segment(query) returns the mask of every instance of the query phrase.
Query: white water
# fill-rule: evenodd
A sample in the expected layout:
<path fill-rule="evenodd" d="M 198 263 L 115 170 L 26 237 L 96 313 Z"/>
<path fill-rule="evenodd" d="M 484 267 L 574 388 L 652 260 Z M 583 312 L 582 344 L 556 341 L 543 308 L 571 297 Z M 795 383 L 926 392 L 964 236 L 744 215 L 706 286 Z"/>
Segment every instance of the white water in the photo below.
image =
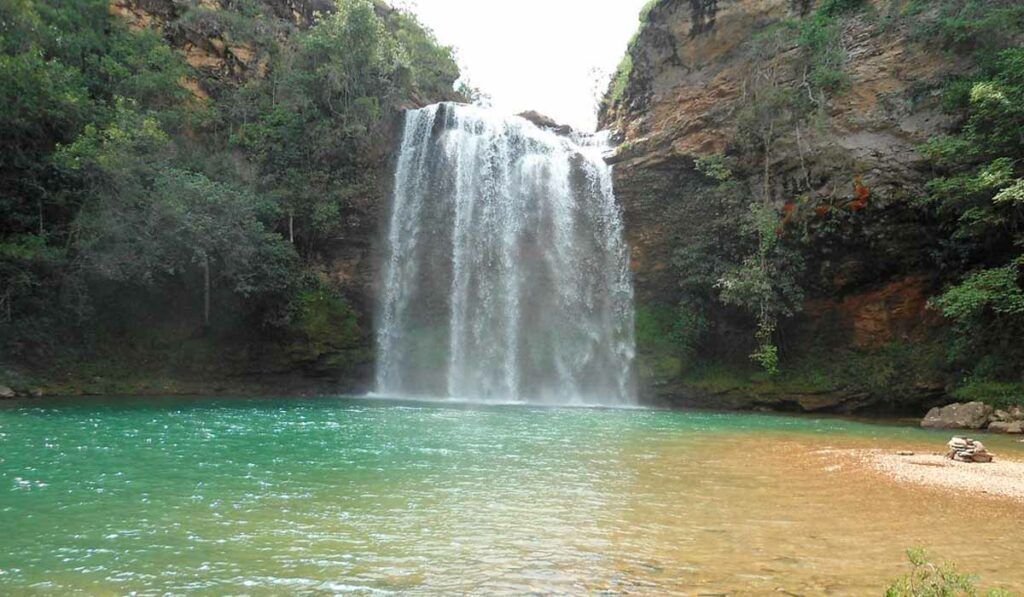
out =
<path fill-rule="evenodd" d="M 505 117 L 472 106 L 441 104 L 408 112 L 397 167 L 378 325 L 377 392 L 397 396 L 441 396 L 467 400 L 620 405 L 634 402 L 633 366 L 634 346 L 632 282 L 619 209 L 613 196 L 611 171 L 601 158 L 607 142 L 600 136 L 561 137 L 518 117 Z"/>

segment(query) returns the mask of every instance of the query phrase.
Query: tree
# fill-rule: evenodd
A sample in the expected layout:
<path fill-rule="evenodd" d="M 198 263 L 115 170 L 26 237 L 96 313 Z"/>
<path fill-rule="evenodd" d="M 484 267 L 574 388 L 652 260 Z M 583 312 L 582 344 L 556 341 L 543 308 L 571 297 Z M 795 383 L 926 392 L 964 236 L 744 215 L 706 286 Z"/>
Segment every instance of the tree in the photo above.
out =
<path fill-rule="evenodd" d="M 923 204 L 938 216 L 946 238 L 938 255 L 940 266 L 957 281 L 931 303 L 953 321 L 957 338 L 953 358 L 964 366 L 974 366 L 976 377 L 1014 378 L 1019 375 L 1019 364 L 1024 357 L 1018 341 L 1024 327 L 1024 287 L 1021 282 L 1024 271 L 1024 50 L 1016 48 L 1000 52 L 978 79 L 953 85 L 947 100 L 966 112 L 966 120 L 957 134 L 934 139 L 923 149 L 942 175 L 931 180 Z"/>
<path fill-rule="evenodd" d="M 202 174 L 174 167 L 169 161 L 173 151 L 170 140 L 153 118 L 143 117 L 122 105 L 118 121 L 102 131 L 90 126 L 82 137 L 58 155 L 63 165 L 80 173 L 92 198 L 76 222 L 76 261 L 82 275 L 124 284 L 139 284 L 157 287 L 168 284 L 188 285 L 187 280 L 202 276 L 204 328 L 211 324 L 211 288 L 222 285 L 239 296 L 285 292 L 291 285 L 293 254 L 278 235 L 267 232 L 260 218 L 273 219 L 272 204 L 235 185 L 214 181 Z"/>

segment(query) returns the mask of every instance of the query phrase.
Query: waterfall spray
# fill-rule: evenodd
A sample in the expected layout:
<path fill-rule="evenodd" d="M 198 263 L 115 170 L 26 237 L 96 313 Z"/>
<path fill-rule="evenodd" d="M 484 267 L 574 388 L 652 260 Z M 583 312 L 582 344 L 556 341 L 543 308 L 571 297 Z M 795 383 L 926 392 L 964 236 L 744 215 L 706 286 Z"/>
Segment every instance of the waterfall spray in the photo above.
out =
<path fill-rule="evenodd" d="M 484 401 L 508 400 L 551 403 L 626 404 L 633 402 L 633 290 L 620 212 L 614 198 L 610 168 L 601 159 L 607 140 L 600 135 L 563 137 L 518 117 L 504 117 L 473 106 L 442 104 L 408 112 L 397 165 L 378 323 L 377 392 L 389 395 L 443 396 Z"/>

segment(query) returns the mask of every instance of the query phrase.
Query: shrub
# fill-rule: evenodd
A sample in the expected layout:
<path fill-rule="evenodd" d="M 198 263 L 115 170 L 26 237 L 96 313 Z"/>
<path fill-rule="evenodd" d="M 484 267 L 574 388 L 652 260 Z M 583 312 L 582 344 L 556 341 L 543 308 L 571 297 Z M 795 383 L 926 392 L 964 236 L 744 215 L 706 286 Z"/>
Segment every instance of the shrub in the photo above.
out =
<path fill-rule="evenodd" d="M 952 564 L 946 563 L 936 564 L 928 560 L 926 552 L 920 549 L 911 549 L 907 551 L 907 556 L 913 568 L 909 574 L 895 581 L 886 591 L 886 597 L 975 597 L 979 595 L 975 577 L 958 571 Z M 992 590 L 984 594 L 990 597 L 1011 597 L 1009 593 L 998 590 Z"/>

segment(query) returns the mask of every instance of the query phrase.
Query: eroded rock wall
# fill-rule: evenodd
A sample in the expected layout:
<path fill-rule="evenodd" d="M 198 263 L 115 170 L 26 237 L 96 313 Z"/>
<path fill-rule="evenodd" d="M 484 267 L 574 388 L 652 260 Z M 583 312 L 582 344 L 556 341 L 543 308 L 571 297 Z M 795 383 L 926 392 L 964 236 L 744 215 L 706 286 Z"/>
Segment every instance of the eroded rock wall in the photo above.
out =
<path fill-rule="evenodd" d="M 903 3 L 877 0 L 855 14 L 842 17 L 839 35 L 848 86 L 827 98 L 810 125 L 783 132 L 770 157 L 770 197 L 779 209 L 791 215 L 813 237 L 807 248 L 806 302 L 802 313 L 783 327 L 791 345 L 813 337 L 840 351 L 872 352 L 895 342 L 921 342 L 943 324 L 926 305 L 935 288 L 926 251 L 932 242 L 929 227 L 912 203 L 922 192 L 928 168 L 917 147 L 952 124 L 939 105 L 941 81 L 964 66 L 916 41 L 905 21 L 894 18 Z M 616 191 L 623 206 L 636 279 L 638 304 L 672 305 L 678 300 L 680 272 L 673 265 L 673 253 L 706 224 L 711 208 L 705 199 L 713 182 L 696 170 L 694 161 L 707 156 L 737 153 L 737 115 L 749 98 L 749 84 L 762 70 L 779 69 L 782 87 L 799 90 L 807 85 L 793 69 L 782 68 L 800 51 L 797 40 L 770 57 L 756 54 L 752 41 L 783 21 L 813 18 L 816 0 L 661 0 L 652 8 L 632 48 L 632 72 L 620 97 L 607 101 L 600 118 L 603 127 L 617 130 L 621 144 L 614 158 Z M 669 399 L 688 392 L 678 384 L 654 379 L 655 393 Z M 759 165 L 751 165 L 746 174 L 750 188 L 763 187 Z M 926 386 L 941 392 L 941 380 L 931 379 Z M 715 315 L 727 323 L 731 315 L 724 309 Z M 728 352 L 731 347 L 721 346 L 712 352 Z M 747 345 L 735 349 L 740 358 Z"/>

